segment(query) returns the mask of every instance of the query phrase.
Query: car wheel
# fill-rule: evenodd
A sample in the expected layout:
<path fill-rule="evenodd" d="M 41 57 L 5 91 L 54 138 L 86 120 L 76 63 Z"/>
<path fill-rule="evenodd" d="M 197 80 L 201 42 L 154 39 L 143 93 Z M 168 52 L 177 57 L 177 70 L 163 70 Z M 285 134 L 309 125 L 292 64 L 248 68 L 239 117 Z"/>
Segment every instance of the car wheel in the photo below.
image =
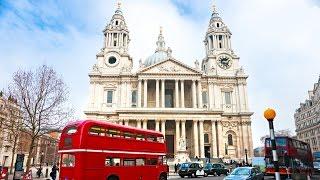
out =
<path fill-rule="evenodd" d="M 184 175 L 180 175 L 181 178 L 184 178 Z"/>
<path fill-rule="evenodd" d="M 196 172 L 195 171 L 192 175 L 193 177 L 197 178 Z"/>
<path fill-rule="evenodd" d="M 217 172 L 217 176 L 220 176 L 222 174 L 218 173 Z"/>
<path fill-rule="evenodd" d="M 206 173 L 204 173 L 204 177 L 207 177 L 209 175 Z"/>
<path fill-rule="evenodd" d="M 167 177 L 165 175 L 161 175 L 159 179 L 160 180 L 167 180 Z"/>

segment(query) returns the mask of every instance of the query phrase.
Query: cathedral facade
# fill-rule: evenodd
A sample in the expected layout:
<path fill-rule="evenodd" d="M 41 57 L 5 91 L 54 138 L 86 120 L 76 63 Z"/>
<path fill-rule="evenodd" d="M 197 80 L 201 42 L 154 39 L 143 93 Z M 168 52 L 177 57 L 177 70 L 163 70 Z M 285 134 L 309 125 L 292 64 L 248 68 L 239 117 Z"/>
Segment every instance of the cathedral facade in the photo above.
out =
<path fill-rule="evenodd" d="M 248 104 L 247 85 L 246 81 L 248 77 L 239 63 L 239 58 L 233 51 L 231 45 L 231 32 L 221 18 L 214 5 L 209 25 L 204 41 L 206 55 L 201 62 L 196 61 L 192 67 L 174 58 L 171 49 L 166 47 L 164 37 L 161 29 L 158 37 L 155 53 L 143 61 L 139 60 L 139 66 L 138 70 L 133 70 L 133 60 L 130 56 L 128 49 L 130 40 L 129 31 L 122 11 L 120 7 L 116 10 L 109 23 L 104 30 L 104 43 L 102 49 L 96 56 L 97 60 L 89 74 L 90 82 L 90 92 L 88 105 L 85 113 L 88 119 L 96 119 L 140 128 L 156 130 L 162 132 L 165 137 L 169 156 L 175 156 L 182 148 L 190 157 L 209 158 L 229 158 L 235 160 L 244 160 L 246 151 L 250 158 L 253 154 L 251 124 L 250 116 L 254 113 L 249 111 Z M 179 143 L 183 142 L 183 148 Z"/>

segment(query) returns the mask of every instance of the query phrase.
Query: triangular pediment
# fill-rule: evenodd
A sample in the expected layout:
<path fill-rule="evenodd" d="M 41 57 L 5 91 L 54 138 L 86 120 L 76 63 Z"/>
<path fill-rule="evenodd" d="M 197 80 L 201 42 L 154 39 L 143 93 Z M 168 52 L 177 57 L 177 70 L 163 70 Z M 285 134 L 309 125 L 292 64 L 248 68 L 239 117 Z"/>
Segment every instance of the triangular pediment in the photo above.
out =
<path fill-rule="evenodd" d="M 189 66 L 178 61 L 174 59 L 170 58 L 170 59 L 165 60 L 150 66 L 144 68 L 137 73 L 142 74 L 201 74 L 201 72 L 200 71 L 190 67 Z"/>

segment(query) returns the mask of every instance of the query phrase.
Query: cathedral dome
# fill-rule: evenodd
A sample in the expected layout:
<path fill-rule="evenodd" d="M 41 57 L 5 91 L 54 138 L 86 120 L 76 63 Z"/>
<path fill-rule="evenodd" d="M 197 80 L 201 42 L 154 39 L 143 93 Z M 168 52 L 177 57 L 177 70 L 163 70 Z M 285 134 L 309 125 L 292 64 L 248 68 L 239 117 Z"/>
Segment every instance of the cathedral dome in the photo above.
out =
<path fill-rule="evenodd" d="M 162 35 L 162 27 L 160 30 L 160 33 L 158 37 L 158 41 L 155 43 L 157 44 L 157 48 L 154 54 L 148 57 L 144 62 L 144 66 L 147 67 L 162 61 L 168 59 L 171 53 L 171 49 L 169 48 L 166 50 L 164 38 Z"/>
<path fill-rule="evenodd" d="M 145 67 L 152 65 L 167 59 L 168 57 L 168 53 L 165 51 L 156 51 L 155 53 L 147 58 L 144 63 Z"/>

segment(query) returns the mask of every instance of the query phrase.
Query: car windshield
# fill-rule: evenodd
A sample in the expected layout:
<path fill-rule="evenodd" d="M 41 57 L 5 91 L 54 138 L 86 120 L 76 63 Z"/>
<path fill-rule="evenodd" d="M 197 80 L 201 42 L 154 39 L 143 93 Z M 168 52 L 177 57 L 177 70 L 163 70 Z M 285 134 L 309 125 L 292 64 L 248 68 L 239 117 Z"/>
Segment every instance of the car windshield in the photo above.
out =
<path fill-rule="evenodd" d="M 188 168 L 189 166 L 189 164 L 188 163 L 184 163 L 180 166 L 183 168 Z"/>
<path fill-rule="evenodd" d="M 237 168 L 230 174 L 233 175 L 249 175 L 250 173 L 250 169 L 246 168 Z"/>

